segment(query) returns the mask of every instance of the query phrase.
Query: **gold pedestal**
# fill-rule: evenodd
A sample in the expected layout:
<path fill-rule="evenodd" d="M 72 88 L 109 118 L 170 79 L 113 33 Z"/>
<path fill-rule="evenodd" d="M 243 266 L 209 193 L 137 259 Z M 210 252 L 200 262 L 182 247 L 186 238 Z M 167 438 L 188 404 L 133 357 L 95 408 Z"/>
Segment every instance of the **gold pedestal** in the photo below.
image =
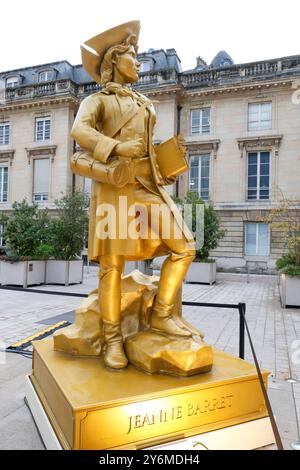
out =
<path fill-rule="evenodd" d="M 252 364 L 246 362 L 214 349 L 214 364 L 211 372 L 196 376 L 179 378 L 170 376 L 145 374 L 131 366 L 121 371 L 111 371 L 104 367 L 102 357 L 76 357 L 53 351 L 53 340 L 34 341 L 33 370 L 30 378 L 61 444 L 64 449 L 138 449 L 177 439 L 183 438 L 265 417 L 267 413 L 255 368 Z M 268 372 L 263 371 L 264 382 L 267 383 Z"/>

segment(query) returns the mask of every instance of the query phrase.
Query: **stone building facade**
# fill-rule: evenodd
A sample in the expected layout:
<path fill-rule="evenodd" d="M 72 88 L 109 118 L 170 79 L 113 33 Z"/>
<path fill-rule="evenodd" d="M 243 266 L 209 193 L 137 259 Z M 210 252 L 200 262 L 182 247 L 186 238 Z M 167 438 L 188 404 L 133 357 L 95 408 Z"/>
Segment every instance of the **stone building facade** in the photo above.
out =
<path fill-rule="evenodd" d="M 151 50 L 140 55 L 141 73 L 136 88 L 154 100 L 158 118 L 155 133 L 155 142 L 162 142 L 180 131 L 186 139 L 190 168 L 189 173 L 179 177 L 170 192 L 182 198 L 188 190 L 196 190 L 204 200 L 211 200 L 220 215 L 226 235 L 212 255 L 217 258 L 219 269 L 230 270 L 244 270 L 250 267 L 263 271 L 271 271 L 284 248 L 280 235 L 262 221 L 262 216 L 278 204 L 282 195 L 288 199 L 300 199 L 300 55 L 251 63 L 236 65 L 226 52 L 220 51 L 210 65 L 198 56 L 195 69 L 183 71 L 175 49 Z M 100 89 L 81 68 L 65 61 L 0 73 L 0 213 L 10 211 L 12 202 L 25 197 L 51 209 L 56 198 L 71 187 L 83 187 L 89 191 L 89 181 L 71 174 L 68 161 L 75 148 L 70 132 L 80 101 L 89 94 Z M 0 225 L 0 246 L 2 242 Z"/>

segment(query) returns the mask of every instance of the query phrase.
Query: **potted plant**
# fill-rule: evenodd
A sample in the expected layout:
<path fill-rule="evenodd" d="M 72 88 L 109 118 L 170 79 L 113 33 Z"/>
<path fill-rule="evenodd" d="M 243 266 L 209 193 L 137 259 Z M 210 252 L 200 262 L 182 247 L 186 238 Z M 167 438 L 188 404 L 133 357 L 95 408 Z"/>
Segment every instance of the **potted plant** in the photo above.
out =
<path fill-rule="evenodd" d="M 225 236 L 225 231 L 220 228 L 220 219 L 212 204 L 210 203 L 204 203 L 204 201 L 198 197 L 197 193 L 193 192 L 188 192 L 184 200 L 175 199 L 175 201 L 181 205 L 186 204 L 191 204 L 193 209 L 195 208 L 197 204 L 204 204 L 204 235 L 202 247 L 196 251 L 196 257 L 190 267 L 185 279 L 186 282 L 193 283 L 213 284 L 216 280 L 216 260 L 209 258 L 210 251 L 217 248 L 219 241 Z M 196 222 L 196 211 L 194 209 L 193 211 L 192 222 L 194 226 Z"/>
<path fill-rule="evenodd" d="M 22 286 L 25 288 L 30 285 L 44 284 L 45 278 L 45 259 L 47 256 L 43 247 L 45 240 L 47 227 L 49 224 L 49 217 L 46 209 L 40 209 L 37 204 L 29 204 L 25 199 L 20 203 L 14 202 L 12 206 L 13 212 L 6 218 L 4 234 L 7 249 L 5 255 L 1 256 L 1 284 L 6 285 L 10 284 Z"/>
<path fill-rule="evenodd" d="M 88 198 L 82 191 L 76 191 L 67 194 L 55 201 L 57 212 L 57 216 L 50 221 L 47 241 L 52 248 L 52 256 L 54 259 L 48 258 L 46 265 L 46 284 L 60 284 L 67 285 L 77 283 L 81 283 L 83 279 L 83 262 L 81 254 L 83 249 L 84 244 L 85 228 L 88 221 L 87 210 L 89 202 Z"/>
<path fill-rule="evenodd" d="M 279 282 L 281 302 L 283 307 L 292 306 L 300 306 L 300 200 L 289 200 L 282 198 L 280 205 L 276 208 L 271 210 L 267 217 L 268 221 L 273 229 L 276 229 L 282 235 L 286 252 L 277 260 L 276 265 L 279 272 Z"/>

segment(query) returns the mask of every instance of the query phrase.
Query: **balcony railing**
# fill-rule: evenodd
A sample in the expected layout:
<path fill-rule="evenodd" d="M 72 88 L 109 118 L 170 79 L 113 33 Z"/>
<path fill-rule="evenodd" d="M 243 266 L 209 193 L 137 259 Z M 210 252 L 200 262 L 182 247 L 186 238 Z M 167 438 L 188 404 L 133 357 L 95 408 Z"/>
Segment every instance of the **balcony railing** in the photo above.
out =
<path fill-rule="evenodd" d="M 46 96 L 66 94 L 77 94 L 77 86 L 70 80 L 60 80 L 58 81 L 40 83 L 28 86 L 22 86 L 14 88 L 7 88 L 5 91 L 5 101 L 11 101 L 28 99 L 32 99 L 37 97 Z M 4 100 L 2 99 L 2 105 Z"/>
<path fill-rule="evenodd" d="M 144 72 L 140 74 L 139 79 L 134 86 L 137 87 L 141 87 L 150 85 L 155 84 L 159 85 L 168 82 L 168 83 L 172 82 L 176 83 L 177 81 L 177 74 L 176 70 L 172 69 L 164 69 L 166 70 Z"/>
<path fill-rule="evenodd" d="M 189 87 L 206 86 L 231 82 L 234 83 L 256 79 L 263 79 L 264 77 L 277 76 L 295 72 L 300 72 L 300 56 L 296 56 L 284 59 L 277 59 L 252 63 L 236 65 L 227 68 L 206 70 L 195 72 L 194 71 L 181 73 L 178 81 L 185 87 Z"/>

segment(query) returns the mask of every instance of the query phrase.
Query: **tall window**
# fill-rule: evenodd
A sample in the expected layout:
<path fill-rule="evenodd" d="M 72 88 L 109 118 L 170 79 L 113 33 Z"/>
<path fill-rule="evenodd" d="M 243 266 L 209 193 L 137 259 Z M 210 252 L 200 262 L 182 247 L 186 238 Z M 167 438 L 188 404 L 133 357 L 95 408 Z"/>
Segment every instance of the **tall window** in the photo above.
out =
<path fill-rule="evenodd" d="M 268 200 L 270 197 L 270 152 L 252 152 L 248 154 L 248 187 L 247 196 L 248 200 Z"/>
<path fill-rule="evenodd" d="M 200 109 L 193 109 L 191 112 L 191 135 L 196 135 L 209 134 L 210 132 L 210 108 L 204 108 Z"/>
<path fill-rule="evenodd" d="M 10 127 L 8 122 L 4 122 L 6 123 L 0 123 L 0 145 L 8 145 L 9 143 L 9 133 Z"/>
<path fill-rule="evenodd" d="M 49 176 L 49 159 L 47 158 L 45 159 L 34 159 L 33 162 L 33 201 L 37 202 L 48 201 Z"/>
<path fill-rule="evenodd" d="M 249 256 L 268 256 L 270 251 L 269 242 L 270 237 L 269 236 L 269 225 L 262 223 L 247 223 L 245 226 L 245 254 Z"/>
<path fill-rule="evenodd" d="M 194 191 L 198 193 L 199 197 L 204 200 L 209 200 L 209 195 L 210 163 L 210 158 L 209 154 L 204 156 L 193 156 L 190 158 L 189 175 L 189 187 L 190 191 Z"/>
<path fill-rule="evenodd" d="M 271 129 L 272 125 L 272 102 L 264 102 L 262 103 L 250 103 L 248 106 L 248 130 L 264 130 Z"/>
<path fill-rule="evenodd" d="M 0 203 L 6 203 L 8 200 L 8 168 L 7 164 L 0 164 Z"/>
<path fill-rule="evenodd" d="M 42 118 L 36 118 L 35 135 L 36 142 L 37 141 L 42 141 L 49 140 L 50 138 L 50 134 L 51 122 L 50 117 L 44 117 Z"/>
<path fill-rule="evenodd" d="M 52 70 L 48 70 L 40 72 L 38 78 L 39 82 L 44 82 L 53 80 L 52 79 L 53 74 Z"/>
<path fill-rule="evenodd" d="M 19 80 L 20 79 L 16 76 L 12 76 L 14 77 L 10 77 L 6 79 L 6 87 L 9 88 L 13 88 L 17 86 L 18 86 Z"/>

